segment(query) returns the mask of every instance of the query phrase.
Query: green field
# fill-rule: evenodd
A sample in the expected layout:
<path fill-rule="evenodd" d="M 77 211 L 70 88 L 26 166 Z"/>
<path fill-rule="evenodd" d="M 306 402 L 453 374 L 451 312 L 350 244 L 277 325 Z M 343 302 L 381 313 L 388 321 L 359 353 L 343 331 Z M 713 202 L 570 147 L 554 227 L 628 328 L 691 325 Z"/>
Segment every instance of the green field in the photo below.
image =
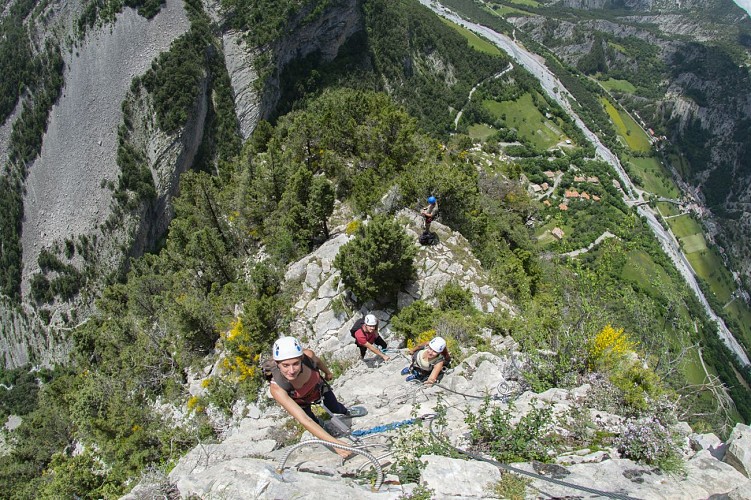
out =
<path fill-rule="evenodd" d="M 674 199 L 680 197 L 680 192 L 667 171 L 657 159 L 652 157 L 628 157 L 628 163 L 632 173 L 638 175 L 641 179 L 641 186 L 644 190 L 662 197 Z"/>
<path fill-rule="evenodd" d="M 707 249 L 703 251 L 685 254 L 694 270 L 703 280 L 707 282 L 711 290 L 722 304 L 728 302 L 735 287 L 732 277 L 729 271 L 725 268 L 721 258 L 713 249 Z"/>
<path fill-rule="evenodd" d="M 700 252 L 707 249 L 706 241 L 702 234 L 696 234 L 689 236 L 687 236 L 681 239 L 681 242 L 683 246 L 684 253 L 688 254 L 696 252 Z"/>
<path fill-rule="evenodd" d="M 473 32 L 442 17 L 440 19 L 446 24 L 450 26 L 466 38 L 470 47 L 478 51 L 494 55 L 501 55 L 501 51 L 494 45 L 485 39 L 477 35 Z"/>
<path fill-rule="evenodd" d="M 656 207 L 659 212 L 663 217 L 672 216 L 678 216 L 681 212 L 675 204 L 666 202 L 657 202 Z"/>
<path fill-rule="evenodd" d="M 527 6 L 532 7 L 539 7 L 540 3 L 534 0 L 510 0 L 510 2 L 519 5 Z"/>
<path fill-rule="evenodd" d="M 516 129 L 520 137 L 527 139 L 537 148 L 542 149 L 551 148 L 567 138 L 555 123 L 545 118 L 533 104 L 531 95 L 527 93 L 515 101 L 506 101 L 500 102 L 489 100 L 483 101 L 483 105 L 496 119 L 501 118 L 505 115 L 505 123 L 507 127 Z"/>
<path fill-rule="evenodd" d="M 600 85 L 604 88 L 609 91 L 619 91 L 629 93 L 634 93 L 636 90 L 635 86 L 626 80 L 617 80 L 611 78 L 605 81 L 599 81 Z"/>
<path fill-rule="evenodd" d="M 639 152 L 647 152 L 651 150 L 651 144 L 647 135 L 635 121 L 627 114 L 622 112 L 614 107 L 612 103 L 606 98 L 600 98 L 601 103 L 608 114 L 616 129 L 618 135 L 631 150 Z"/>
<path fill-rule="evenodd" d="M 519 15 L 531 15 L 527 12 L 519 9 L 498 4 L 493 5 L 496 8 L 491 8 L 486 6 L 484 9 L 492 14 L 500 17 L 504 17 L 510 14 Z"/>
<path fill-rule="evenodd" d="M 486 140 L 495 133 L 495 130 L 491 127 L 485 124 L 475 124 L 468 127 L 468 135 L 473 139 Z"/>
<path fill-rule="evenodd" d="M 686 214 L 682 216 L 669 219 L 667 222 L 676 238 L 680 239 L 689 236 L 697 234 L 704 234 L 701 225 L 689 215 Z"/>
<path fill-rule="evenodd" d="M 652 283 L 656 281 L 665 282 L 671 282 L 670 278 L 662 267 L 655 264 L 653 260 L 649 254 L 642 250 L 634 250 L 627 253 L 627 262 L 623 269 L 621 276 L 625 281 L 633 283 L 642 288 L 645 292 L 651 296 L 656 297 L 660 295 Z"/>
<path fill-rule="evenodd" d="M 690 175 L 691 171 L 687 160 L 684 157 L 674 154 L 669 155 L 669 160 L 673 168 L 675 168 L 680 175 L 684 177 Z"/>

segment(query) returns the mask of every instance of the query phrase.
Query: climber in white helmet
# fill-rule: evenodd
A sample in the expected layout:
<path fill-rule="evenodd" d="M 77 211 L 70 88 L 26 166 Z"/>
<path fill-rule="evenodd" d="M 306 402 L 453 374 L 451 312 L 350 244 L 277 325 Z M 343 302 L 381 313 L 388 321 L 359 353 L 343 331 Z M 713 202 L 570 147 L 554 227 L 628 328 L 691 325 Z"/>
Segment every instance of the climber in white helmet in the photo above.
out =
<path fill-rule="evenodd" d="M 390 361 L 389 355 L 384 354 L 382 350 L 378 348 L 386 349 L 387 345 L 383 338 L 379 336 L 378 327 L 378 318 L 373 314 L 367 314 L 364 318 L 355 323 L 350 331 L 360 352 L 361 359 L 363 359 L 368 349 L 385 361 Z"/>
<path fill-rule="evenodd" d="M 429 386 L 437 382 L 443 370 L 448 367 L 451 358 L 444 338 L 436 336 L 428 342 L 424 342 L 417 345 L 410 349 L 410 353 L 412 356 L 412 362 L 410 366 L 404 368 L 400 374 L 409 376 L 405 380 L 409 381 L 415 380 L 422 381 Z"/>
<path fill-rule="evenodd" d="M 272 397 L 311 434 L 319 439 L 343 445 L 349 444 L 338 440 L 326 431 L 311 409 L 311 405 L 321 402 L 331 413 L 347 416 L 360 416 L 367 413 L 364 408 L 355 407 L 350 410 L 340 403 L 326 382 L 332 379 L 333 375 L 328 366 L 309 349 L 304 349 L 296 338 L 288 336 L 277 339 L 272 348 L 273 361 L 264 365 L 264 373 L 270 381 L 270 392 Z M 335 448 L 336 453 L 345 458 L 352 452 Z"/>

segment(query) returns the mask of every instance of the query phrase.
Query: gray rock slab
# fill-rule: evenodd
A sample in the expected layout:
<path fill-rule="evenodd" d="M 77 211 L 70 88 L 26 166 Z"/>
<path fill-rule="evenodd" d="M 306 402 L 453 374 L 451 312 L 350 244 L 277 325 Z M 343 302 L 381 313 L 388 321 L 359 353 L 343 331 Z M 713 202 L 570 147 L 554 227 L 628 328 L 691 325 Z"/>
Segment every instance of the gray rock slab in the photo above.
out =
<path fill-rule="evenodd" d="M 718 436 L 713 433 L 708 433 L 706 434 L 693 434 L 689 436 L 689 442 L 691 447 L 694 451 L 707 450 L 716 458 L 719 460 L 723 460 L 727 447 Z"/>
<path fill-rule="evenodd" d="M 179 478 L 176 484 L 182 498 L 186 498 L 194 495 L 200 498 L 245 499 L 251 498 L 264 499 L 328 498 L 384 499 L 397 498 L 401 492 L 372 492 L 369 487 L 357 484 L 353 481 L 322 475 L 286 470 L 281 475 L 268 462 L 247 458 L 238 458 L 207 468 L 199 474 L 193 474 Z"/>
<path fill-rule="evenodd" d="M 725 462 L 733 466 L 747 477 L 751 477 L 751 428 L 747 425 L 739 423 L 734 428 L 727 441 L 727 450 L 724 458 Z"/>
<path fill-rule="evenodd" d="M 422 472 L 420 483 L 430 489 L 434 491 L 434 498 L 460 497 L 465 498 L 487 498 L 492 497 L 493 485 L 502 478 L 499 469 L 495 466 L 486 462 L 456 459 L 435 455 L 425 455 L 420 458 L 426 465 Z"/>

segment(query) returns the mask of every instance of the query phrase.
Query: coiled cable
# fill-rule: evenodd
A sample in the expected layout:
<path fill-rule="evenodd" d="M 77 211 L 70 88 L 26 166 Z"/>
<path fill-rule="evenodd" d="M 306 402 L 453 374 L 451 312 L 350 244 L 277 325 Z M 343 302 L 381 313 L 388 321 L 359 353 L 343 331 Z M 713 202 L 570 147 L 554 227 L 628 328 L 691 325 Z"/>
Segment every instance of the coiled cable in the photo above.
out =
<path fill-rule="evenodd" d="M 383 470 L 377 459 L 370 453 L 360 448 L 334 443 L 320 439 L 312 439 L 304 441 L 290 447 L 285 453 L 281 459 L 277 467 L 277 473 L 282 474 L 286 463 L 289 457 L 296 449 L 309 444 L 320 444 L 330 448 L 346 450 L 363 456 L 374 464 L 377 474 L 377 478 L 371 491 L 378 491 L 383 482 Z"/>

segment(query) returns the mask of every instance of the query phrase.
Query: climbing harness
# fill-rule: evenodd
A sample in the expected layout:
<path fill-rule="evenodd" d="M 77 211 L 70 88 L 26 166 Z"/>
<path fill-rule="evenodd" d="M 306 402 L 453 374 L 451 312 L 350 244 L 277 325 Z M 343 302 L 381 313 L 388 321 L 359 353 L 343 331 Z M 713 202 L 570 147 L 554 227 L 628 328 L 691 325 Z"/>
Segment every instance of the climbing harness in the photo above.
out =
<path fill-rule="evenodd" d="M 280 460 L 276 470 L 278 474 L 282 474 L 285 467 L 286 462 L 293 451 L 303 446 L 311 444 L 320 444 L 330 448 L 346 450 L 363 456 L 373 463 L 377 473 L 377 477 L 376 481 L 371 489 L 375 492 L 379 490 L 383 482 L 383 470 L 377 459 L 370 453 L 359 448 L 326 441 L 319 439 L 313 439 L 304 441 L 290 447 Z"/>
<path fill-rule="evenodd" d="M 510 472 L 528 476 L 537 479 L 574 489 L 602 496 L 623 500 L 639 500 L 639 499 L 625 495 L 603 491 L 571 483 L 520 469 L 467 451 L 454 446 L 446 440 L 438 436 L 433 429 L 433 421 L 431 419 L 429 429 L 432 437 L 441 443 L 459 453 L 476 460 L 483 461 Z"/>

